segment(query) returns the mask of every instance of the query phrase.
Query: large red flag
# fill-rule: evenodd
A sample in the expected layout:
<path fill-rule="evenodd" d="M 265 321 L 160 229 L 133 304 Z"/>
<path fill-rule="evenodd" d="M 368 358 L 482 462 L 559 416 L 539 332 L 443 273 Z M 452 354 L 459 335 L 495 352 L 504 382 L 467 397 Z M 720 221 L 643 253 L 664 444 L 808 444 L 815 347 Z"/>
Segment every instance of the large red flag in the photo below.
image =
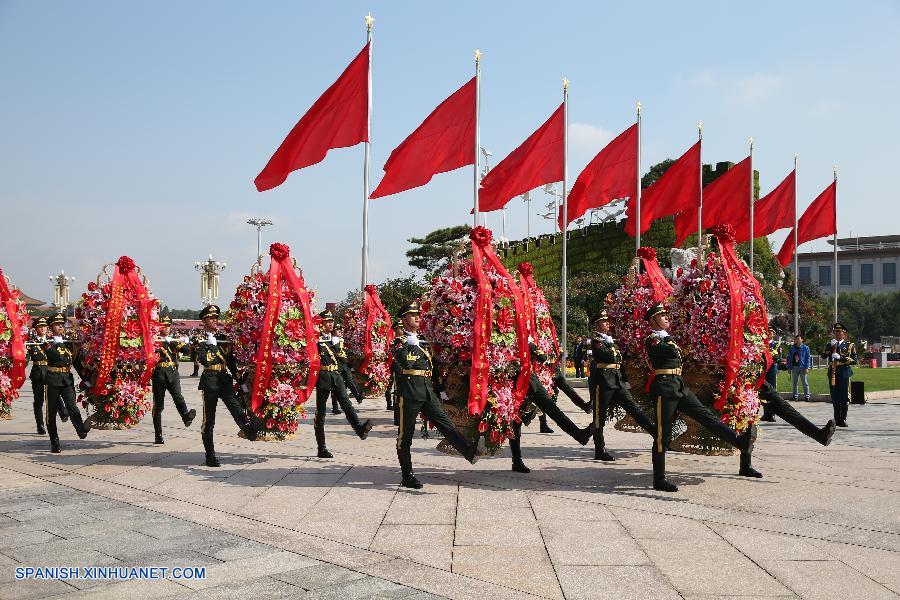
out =
<path fill-rule="evenodd" d="M 284 182 L 290 173 L 322 161 L 330 149 L 353 146 L 369 139 L 368 90 L 368 79 L 371 41 L 363 49 L 338 78 L 295 125 L 254 181 L 259 192 L 274 188 Z"/>
<path fill-rule="evenodd" d="M 703 189 L 702 224 L 706 229 L 725 223 L 733 225 L 741 220 L 749 211 L 749 199 L 752 171 L 749 157 L 734 166 Z M 676 246 L 680 245 L 691 233 L 697 232 L 698 220 L 698 208 L 694 206 L 675 216 Z"/>
<path fill-rule="evenodd" d="M 487 174 L 481 184 L 479 195 L 479 211 L 488 212 L 502 208 L 511 199 L 541 185 L 562 180 L 564 168 L 564 106 L 562 103 L 545 123 Z"/>
<path fill-rule="evenodd" d="M 600 151 L 583 170 L 576 180 L 567 199 L 567 216 L 569 223 L 579 218 L 590 208 L 598 208 L 620 198 L 635 198 L 637 191 L 638 148 L 638 127 L 636 123 L 625 130 Z M 558 222 L 561 230 L 566 227 L 562 222 L 562 207 L 560 207 Z"/>
<path fill-rule="evenodd" d="M 672 215 L 700 205 L 700 175 L 701 141 L 698 141 L 674 163 L 670 167 L 656 182 L 642 193 L 640 233 L 647 231 L 653 221 L 662 217 Z M 625 230 L 633 238 L 637 231 L 636 197 L 631 197 L 628 202 L 626 211 L 627 219 Z"/>
<path fill-rule="evenodd" d="M 438 106 L 415 131 L 410 134 L 390 155 L 384 167 L 385 175 L 369 198 L 376 198 L 391 195 L 427 184 L 434 175 L 475 163 L 476 81 L 474 77 Z"/>
<path fill-rule="evenodd" d="M 795 205 L 795 171 L 792 171 L 780 184 L 767 195 L 755 203 L 754 212 L 754 239 L 762 237 L 781 229 L 793 226 Z M 749 215 L 745 215 L 744 219 L 735 226 L 735 243 L 747 242 L 750 238 Z"/>
<path fill-rule="evenodd" d="M 830 235 L 836 234 L 836 180 L 812 202 L 799 220 L 797 228 L 797 245 Z M 795 251 L 793 229 L 789 234 L 777 256 L 782 267 L 786 267 L 793 259 Z"/>

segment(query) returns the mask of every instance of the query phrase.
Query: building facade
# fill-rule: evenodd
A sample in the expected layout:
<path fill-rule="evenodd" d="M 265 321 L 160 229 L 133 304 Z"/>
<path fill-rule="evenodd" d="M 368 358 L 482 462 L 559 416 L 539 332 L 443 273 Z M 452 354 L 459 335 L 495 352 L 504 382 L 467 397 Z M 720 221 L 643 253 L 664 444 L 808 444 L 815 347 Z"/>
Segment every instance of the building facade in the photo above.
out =
<path fill-rule="evenodd" d="M 899 291 L 898 277 L 900 270 L 900 235 L 838 239 L 838 265 L 837 276 L 839 293 L 857 291 L 875 294 Z M 823 252 L 799 253 L 798 258 L 799 281 L 811 281 L 820 287 L 823 294 L 831 296 L 833 292 L 834 260 L 833 251 Z M 792 271 L 793 262 L 787 268 Z"/>

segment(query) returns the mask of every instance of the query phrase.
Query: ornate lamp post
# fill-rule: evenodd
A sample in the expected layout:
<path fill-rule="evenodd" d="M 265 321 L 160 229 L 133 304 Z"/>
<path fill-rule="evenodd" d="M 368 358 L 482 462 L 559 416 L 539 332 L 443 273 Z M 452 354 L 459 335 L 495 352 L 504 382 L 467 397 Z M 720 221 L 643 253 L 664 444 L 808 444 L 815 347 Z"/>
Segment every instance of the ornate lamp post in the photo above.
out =
<path fill-rule="evenodd" d="M 213 304 L 217 300 L 219 293 L 219 284 L 220 272 L 227 268 L 227 263 L 215 261 L 210 253 L 208 260 L 195 262 L 195 268 L 201 275 L 201 302 L 205 305 Z"/>
<path fill-rule="evenodd" d="M 71 283 L 76 279 L 72 276 L 67 276 L 62 268 L 60 272 L 57 276 L 50 275 L 49 279 L 54 285 L 54 300 L 53 305 L 61 312 L 65 314 L 70 302 L 69 288 Z"/>

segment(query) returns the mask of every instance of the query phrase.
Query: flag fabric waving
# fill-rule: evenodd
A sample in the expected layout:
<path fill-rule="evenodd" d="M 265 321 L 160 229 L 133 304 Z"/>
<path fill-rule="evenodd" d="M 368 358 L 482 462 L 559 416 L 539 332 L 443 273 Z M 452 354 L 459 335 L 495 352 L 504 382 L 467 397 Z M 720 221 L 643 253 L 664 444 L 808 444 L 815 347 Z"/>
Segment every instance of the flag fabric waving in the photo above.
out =
<path fill-rule="evenodd" d="M 701 141 L 698 141 L 687 151 L 652 185 L 642 193 L 640 233 L 646 232 L 653 221 L 662 217 L 676 214 L 684 210 L 699 206 L 700 200 L 700 175 Z M 634 238 L 638 230 L 636 208 L 636 197 L 631 197 L 628 202 L 626 211 L 627 219 L 624 231 Z"/>
<path fill-rule="evenodd" d="M 369 140 L 368 79 L 371 51 L 371 41 L 361 51 L 338 78 L 299 120 L 256 178 L 254 182 L 258 191 L 262 192 L 276 187 L 285 181 L 290 173 L 322 161 L 330 149 L 348 147 Z"/>
<path fill-rule="evenodd" d="M 616 137 L 596 155 L 578 176 L 566 200 L 568 223 L 580 218 L 588 209 L 601 207 L 617 199 L 636 197 L 638 181 L 638 125 L 634 124 Z M 563 223 L 561 206 L 558 221 L 561 231 L 569 224 Z"/>
<path fill-rule="evenodd" d="M 794 223 L 795 199 L 795 185 L 796 171 L 792 172 L 774 189 L 767 195 L 755 203 L 754 214 L 753 238 L 759 238 L 784 228 L 792 227 Z M 745 216 L 735 227 L 735 244 L 750 241 L 749 214 Z"/>
<path fill-rule="evenodd" d="M 486 212 L 502 209 L 513 198 L 546 183 L 556 182 L 563 180 L 564 162 L 564 140 L 565 134 L 564 107 L 562 103 L 545 123 L 528 137 L 524 142 L 491 170 L 482 181 L 479 196 L 479 211 Z"/>
<path fill-rule="evenodd" d="M 384 167 L 385 174 L 378 186 L 369 197 L 373 199 L 394 194 L 427 184 L 434 175 L 475 163 L 476 87 L 476 78 L 474 77 L 440 104 L 390 155 Z"/>
<path fill-rule="evenodd" d="M 837 233 L 836 222 L 836 190 L 837 182 L 834 181 L 812 202 L 799 220 L 797 227 L 797 245 Z M 793 230 L 789 234 L 777 256 L 780 264 L 785 267 L 790 263 L 794 256 L 795 251 Z"/>
<path fill-rule="evenodd" d="M 749 197 L 752 174 L 751 161 L 749 157 L 734 166 L 703 189 L 702 222 L 704 228 L 710 228 L 722 224 L 735 225 L 749 213 Z M 676 246 L 680 246 L 689 235 L 697 231 L 699 207 L 694 206 L 679 213 L 675 218 Z"/>

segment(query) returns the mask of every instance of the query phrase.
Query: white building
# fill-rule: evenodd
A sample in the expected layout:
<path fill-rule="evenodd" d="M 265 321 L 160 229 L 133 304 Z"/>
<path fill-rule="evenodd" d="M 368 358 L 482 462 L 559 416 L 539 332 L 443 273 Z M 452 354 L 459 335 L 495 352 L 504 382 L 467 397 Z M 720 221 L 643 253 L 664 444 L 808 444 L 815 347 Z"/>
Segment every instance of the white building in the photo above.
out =
<path fill-rule="evenodd" d="M 869 293 L 888 293 L 900 290 L 898 283 L 898 271 L 900 271 L 900 235 L 838 239 L 838 275 L 839 293 L 858 291 Z M 831 296 L 833 291 L 833 251 L 800 253 L 798 257 L 799 281 L 811 281 L 819 286 L 824 294 Z M 788 266 L 789 271 L 793 269 L 793 261 Z"/>

